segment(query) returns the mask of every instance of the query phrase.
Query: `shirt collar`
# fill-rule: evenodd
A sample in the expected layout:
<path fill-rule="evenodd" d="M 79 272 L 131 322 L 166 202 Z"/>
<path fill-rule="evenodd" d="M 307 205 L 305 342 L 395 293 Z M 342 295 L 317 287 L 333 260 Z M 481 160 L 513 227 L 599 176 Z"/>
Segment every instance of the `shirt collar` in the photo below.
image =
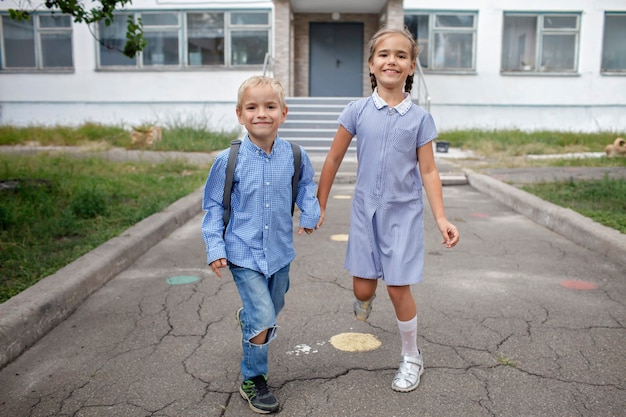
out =
<path fill-rule="evenodd" d="M 268 155 L 259 147 L 251 141 L 247 133 L 246 133 L 244 138 L 242 142 L 242 146 L 249 151 L 256 154 L 268 157 L 270 157 L 274 155 L 277 149 L 277 146 L 283 146 L 278 144 L 283 141 L 277 133 L 272 149 L 272 152 Z"/>
<path fill-rule="evenodd" d="M 394 107 L 398 113 L 402 116 L 406 114 L 412 105 L 412 101 L 408 92 L 403 92 L 404 96 L 405 96 L 404 100 Z M 373 101 L 377 109 L 379 110 L 389 105 L 379 96 L 376 88 L 372 94 Z"/>

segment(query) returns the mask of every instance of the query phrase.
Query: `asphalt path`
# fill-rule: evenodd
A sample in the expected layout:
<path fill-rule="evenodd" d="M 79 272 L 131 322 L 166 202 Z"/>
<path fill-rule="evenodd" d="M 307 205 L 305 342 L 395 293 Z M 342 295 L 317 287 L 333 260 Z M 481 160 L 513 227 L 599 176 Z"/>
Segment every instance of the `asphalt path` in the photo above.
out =
<path fill-rule="evenodd" d="M 292 283 L 284 310 L 279 319 L 279 334 L 271 346 L 269 384 L 281 402 L 282 416 L 622 416 L 626 407 L 626 265 L 603 251 L 589 249 L 537 222 L 497 198 L 501 185 L 479 190 L 483 177 L 468 175 L 469 181 L 453 181 L 443 189 L 448 218 L 460 228 L 461 241 L 455 249 L 443 249 L 428 208 L 425 217 L 426 262 L 424 283 L 412 287 L 418 307 L 418 343 L 423 352 L 426 369 L 418 390 L 404 394 L 390 390 L 400 353 L 400 340 L 391 303 L 382 284 L 368 323 L 353 319 L 351 278 L 343 267 L 355 168 L 354 161 L 346 161 L 332 190 L 325 225 L 310 236 L 295 236 L 297 255 L 291 270 Z M 215 416 L 236 417 L 254 415 L 239 394 L 240 331 L 234 317 L 240 302 L 229 272 L 220 280 L 208 270 L 200 230 L 201 214 L 189 212 L 159 238 L 92 292 L 53 328 L 0 370 L 0 416 L 126 416 Z M 90 270 L 84 260 L 79 269 L 61 271 L 49 288 L 62 287 L 63 279 Z M 199 191 L 167 211 L 176 212 L 201 203 Z M 458 179 L 459 171 L 446 161 L 439 161 L 450 178 Z M 156 221 L 152 219 L 127 234 L 139 236 Z M 108 244 L 108 253 L 124 245 L 137 246 L 138 242 Z M 31 297 L 42 297 L 43 287 Z M 29 308 L 51 311 L 51 306 Z M 109 259 L 104 251 L 97 258 Z"/>

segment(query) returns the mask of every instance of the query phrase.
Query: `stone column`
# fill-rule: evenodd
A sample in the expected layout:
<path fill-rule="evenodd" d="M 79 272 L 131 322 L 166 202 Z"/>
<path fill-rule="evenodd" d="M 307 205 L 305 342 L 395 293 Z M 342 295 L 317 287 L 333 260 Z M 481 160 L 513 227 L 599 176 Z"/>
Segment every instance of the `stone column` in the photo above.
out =
<path fill-rule="evenodd" d="M 383 8 L 383 14 L 381 17 L 381 23 L 388 27 L 402 29 L 404 26 L 404 15 L 403 0 L 388 0 L 386 4 Z"/>
<path fill-rule="evenodd" d="M 274 78 L 278 79 L 282 84 L 288 97 L 293 95 L 291 61 L 291 40 L 292 36 L 291 31 L 291 8 L 289 0 L 273 0 L 275 12 L 274 13 L 275 18 L 273 28 L 273 64 Z"/>

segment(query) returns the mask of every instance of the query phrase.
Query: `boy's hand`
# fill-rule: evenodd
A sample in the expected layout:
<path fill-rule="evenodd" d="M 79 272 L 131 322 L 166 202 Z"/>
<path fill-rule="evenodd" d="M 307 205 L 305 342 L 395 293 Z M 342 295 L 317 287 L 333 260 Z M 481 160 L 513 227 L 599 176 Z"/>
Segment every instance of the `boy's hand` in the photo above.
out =
<path fill-rule="evenodd" d="M 225 268 L 227 266 L 227 262 L 225 258 L 220 258 L 210 263 L 209 265 L 214 273 L 220 278 L 222 278 L 222 275 L 220 270 L 221 268 Z"/>
<path fill-rule="evenodd" d="M 298 231 L 298 235 L 300 235 L 304 232 L 303 231 L 310 235 L 312 232 L 313 234 L 314 229 L 300 227 Z"/>

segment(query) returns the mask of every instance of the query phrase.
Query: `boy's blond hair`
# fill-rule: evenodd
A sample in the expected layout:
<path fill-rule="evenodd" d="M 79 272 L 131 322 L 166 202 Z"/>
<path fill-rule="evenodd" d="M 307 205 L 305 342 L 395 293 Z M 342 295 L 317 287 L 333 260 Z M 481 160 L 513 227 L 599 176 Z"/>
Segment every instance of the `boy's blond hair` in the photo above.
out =
<path fill-rule="evenodd" d="M 238 91 L 237 110 L 241 111 L 242 107 L 242 103 L 245 92 L 248 88 L 260 86 L 271 86 L 278 97 L 280 106 L 283 111 L 286 107 L 285 94 L 284 89 L 280 82 L 273 78 L 265 76 L 253 76 L 244 81 L 240 86 Z"/>

